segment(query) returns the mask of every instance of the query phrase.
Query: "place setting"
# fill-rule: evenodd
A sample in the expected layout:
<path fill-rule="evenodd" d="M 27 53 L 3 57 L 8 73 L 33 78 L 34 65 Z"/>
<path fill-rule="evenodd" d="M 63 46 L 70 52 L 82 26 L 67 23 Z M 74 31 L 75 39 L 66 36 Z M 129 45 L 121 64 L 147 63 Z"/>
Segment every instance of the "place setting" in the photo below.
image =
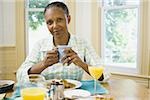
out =
<path fill-rule="evenodd" d="M 21 86 L 15 86 L 15 89 L 12 96 L 10 100 L 29 100 L 33 100 L 34 96 L 32 95 L 39 95 L 38 99 L 35 99 L 37 100 L 50 100 L 50 97 L 52 100 L 56 100 L 58 99 L 56 98 L 60 98 L 59 100 L 63 100 L 61 98 L 64 98 L 66 100 L 83 100 L 81 99 L 89 100 L 93 100 L 91 99 L 95 98 L 95 94 L 108 94 L 108 90 L 103 87 L 98 81 L 90 80 L 81 80 L 81 81 L 69 79 L 58 79 L 46 80 L 41 76 L 43 75 L 34 74 L 33 75 L 29 75 L 29 78 L 30 82 L 25 84 Z M 92 70 L 92 68 L 90 72 L 93 72 L 98 69 Z M 34 91 L 39 91 L 38 93 Z M 45 98 L 43 99 L 39 99 L 40 98 Z M 93 77 L 95 77 L 94 75 L 93 73 Z M 96 76 L 97 77 L 98 77 L 97 73 Z M 98 75 L 101 76 L 101 74 Z M 25 99 L 26 97 L 28 99 Z M 22 99 L 23 97 L 24 99 Z M 35 93 L 37 94 L 34 94 Z M 30 98 L 31 96 L 31 99 Z"/>
<path fill-rule="evenodd" d="M 0 94 L 3 93 L 8 92 L 6 91 L 12 90 L 13 87 L 15 82 L 11 80 L 0 80 Z"/>
<path fill-rule="evenodd" d="M 7 92 L 12 90 L 15 83 L 13 80 L 0 80 L 0 100 L 1 100 L 5 97 L 6 93 Z"/>

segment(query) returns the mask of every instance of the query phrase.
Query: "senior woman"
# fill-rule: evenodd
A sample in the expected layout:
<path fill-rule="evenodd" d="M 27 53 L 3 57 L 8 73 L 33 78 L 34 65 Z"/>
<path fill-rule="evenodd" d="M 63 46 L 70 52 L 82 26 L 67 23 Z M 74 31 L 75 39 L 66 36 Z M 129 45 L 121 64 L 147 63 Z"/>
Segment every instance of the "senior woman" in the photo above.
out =
<path fill-rule="evenodd" d="M 45 19 L 47 26 L 48 29 L 50 33 L 49 37 L 43 39 L 37 42 L 33 48 L 32 52 L 28 55 L 26 59 L 18 70 L 17 73 L 17 78 L 18 82 L 24 82 L 28 80 L 28 75 L 31 74 L 40 74 L 46 78 L 47 79 L 52 79 L 57 77 L 55 76 L 59 76 L 61 78 L 68 79 L 81 80 L 82 78 L 83 73 L 85 70 L 88 74 L 89 73 L 88 69 L 88 65 L 96 65 L 100 64 L 100 59 L 99 57 L 94 50 L 91 45 L 87 44 L 87 42 L 80 38 L 69 33 L 68 26 L 71 20 L 71 16 L 69 15 L 69 11 L 67 6 L 62 2 L 52 2 L 45 7 L 44 14 Z M 65 54 L 61 60 L 61 63 L 59 60 L 58 45 L 66 45 L 72 48 L 66 48 L 64 51 Z M 103 74 L 100 78 L 99 80 L 103 80 L 103 75 L 105 76 L 105 74 Z M 66 65 L 67 63 L 67 66 L 63 66 Z"/>

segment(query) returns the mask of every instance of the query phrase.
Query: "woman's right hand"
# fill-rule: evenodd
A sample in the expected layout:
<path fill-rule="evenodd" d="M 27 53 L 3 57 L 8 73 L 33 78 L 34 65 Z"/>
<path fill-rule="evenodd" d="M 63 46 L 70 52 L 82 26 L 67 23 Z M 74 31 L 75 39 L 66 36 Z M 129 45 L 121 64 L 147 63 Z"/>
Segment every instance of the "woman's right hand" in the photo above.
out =
<path fill-rule="evenodd" d="M 49 51 L 47 51 L 46 56 L 45 56 L 43 61 L 42 62 L 43 66 L 47 68 L 47 67 L 59 62 L 59 60 L 57 48 L 54 49 Z"/>
<path fill-rule="evenodd" d="M 44 60 L 34 65 L 28 70 L 28 74 L 37 74 L 41 73 L 44 69 L 58 62 L 59 61 L 58 58 L 58 53 L 57 49 L 52 49 L 54 50 L 47 51 L 46 56 L 45 55 Z"/>

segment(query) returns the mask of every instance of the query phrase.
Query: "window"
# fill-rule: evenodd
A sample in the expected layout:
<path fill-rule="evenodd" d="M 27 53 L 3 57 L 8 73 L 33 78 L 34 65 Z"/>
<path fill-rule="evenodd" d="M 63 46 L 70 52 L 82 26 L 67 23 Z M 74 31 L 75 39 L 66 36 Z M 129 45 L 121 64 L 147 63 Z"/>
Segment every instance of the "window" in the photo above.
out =
<path fill-rule="evenodd" d="M 137 73 L 138 67 L 137 61 L 139 61 L 139 51 L 138 46 L 140 40 L 139 39 L 139 30 L 140 24 L 139 26 L 140 19 L 139 12 L 140 4 L 140 0 L 99 0 L 101 5 L 101 9 L 100 9 L 102 17 L 101 18 L 101 24 L 102 22 L 101 28 L 102 32 L 101 36 L 102 50 L 102 55 L 105 61 L 106 66 L 108 66 L 111 70 L 124 72 L 127 71 L 127 72 L 131 71 L 131 73 Z M 27 39 L 27 51 L 30 52 L 35 42 L 43 37 L 47 37 L 49 34 L 49 32 L 44 21 L 44 17 L 43 14 L 44 8 L 48 3 L 51 0 L 27 0 L 26 3 L 26 11 Z M 78 32 L 78 28 L 76 26 L 74 30 Z M 79 19 L 75 19 L 76 23 L 81 21 L 77 20 Z M 79 16 L 81 20 L 83 16 Z M 78 14 L 74 14 L 77 15 L 74 17 L 78 18 L 77 17 Z M 77 10 L 76 13 L 78 13 L 79 12 Z M 88 34 L 85 31 L 86 35 Z M 80 28 L 79 31 L 81 32 Z"/>
<path fill-rule="evenodd" d="M 119 71 L 123 72 L 130 71 L 137 73 L 137 68 L 138 68 L 137 64 L 138 52 L 138 45 L 137 45 L 139 29 L 139 0 L 104 0 L 100 3 L 102 3 L 102 14 L 103 16 L 101 21 L 102 23 L 102 40 L 102 55 L 104 59 L 106 66 L 109 66 L 110 69 L 115 71 Z"/>
<path fill-rule="evenodd" d="M 44 18 L 43 12 L 45 7 L 49 2 L 51 0 L 27 0 L 26 3 L 26 26 L 27 36 L 26 34 L 27 44 L 26 42 L 27 46 L 26 45 L 27 49 L 27 53 L 30 52 L 33 47 L 33 46 L 35 43 L 37 41 L 42 38 L 47 37 L 49 34 L 49 32 L 45 23 Z"/>

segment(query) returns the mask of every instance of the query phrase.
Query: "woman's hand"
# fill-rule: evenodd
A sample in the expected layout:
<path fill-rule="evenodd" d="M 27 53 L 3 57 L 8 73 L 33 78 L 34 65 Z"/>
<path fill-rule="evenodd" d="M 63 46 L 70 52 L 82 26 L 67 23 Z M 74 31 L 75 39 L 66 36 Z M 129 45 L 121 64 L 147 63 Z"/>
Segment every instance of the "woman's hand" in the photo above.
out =
<path fill-rule="evenodd" d="M 41 62 L 43 62 L 43 66 L 47 68 L 49 66 L 54 65 L 52 64 L 58 63 L 59 59 L 58 56 L 58 52 L 56 48 L 52 49 L 54 50 L 47 51 L 46 56 L 45 56 L 43 61 Z"/>
<path fill-rule="evenodd" d="M 57 49 L 52 49 L 54 50 L 47 51 L 46 56 L 45 55 L 44 60 L 34 65 L 28 70 L 28 74 L 37 74 L 41 73 L 44 69 L 58 62 L 58 54 Z"/>
<path fill-rule="evenodd" d="M 66 64 L 66 62 L 69 66 L 72 62 L 73 63 L 76 65 L 81 67 L 81 63 L 83 63 L 83 62 L 80 58 L 77 53 L 70 48 L 66 48 L 64 51 L 65 54 L 61 61 L 64 63 L 62 64 Z"/>

